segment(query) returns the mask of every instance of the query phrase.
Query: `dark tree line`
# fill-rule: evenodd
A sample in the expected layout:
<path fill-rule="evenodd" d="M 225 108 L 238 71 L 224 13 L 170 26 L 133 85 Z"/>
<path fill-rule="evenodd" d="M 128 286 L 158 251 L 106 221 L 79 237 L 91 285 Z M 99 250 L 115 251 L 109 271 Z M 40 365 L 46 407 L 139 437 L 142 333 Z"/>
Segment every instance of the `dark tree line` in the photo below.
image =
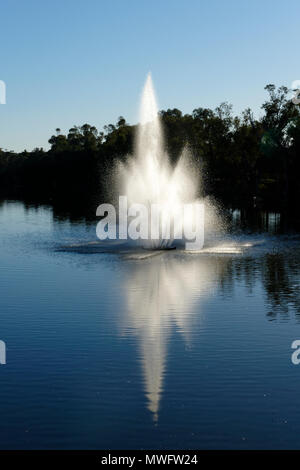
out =
<path fill-rule="evenodd" d="M 225 205 L 237 208 L 256 206 L 280 211 L 295 207 L 294 201 L 300 201 L 300 115 L 299 108 L 291 102 L 286 86 L 276 89 L 275 85 L 267 85 L 266 89 L 269 95 L 268 100 L 262 105 L 263 115 L 260 119 L 255 119 L 250 109 L 245 110 L 240 117 L 233 117 L 230 104 L 224 103 L 214 110 L 203 108 L 197 108 L 190 114 L 183 114 L 179 109 L 170 109 L 161 112 L 167 150 L 175 164 L 184 146 L 188 145 L 193 158 L 197 163 L 202 176 L 205 195 L 212 195 Z M 116 124 L 105 126 L 102 133 L 88 124 L 70 129 L 68 135 L 63 135 L 59 128 L 49 140 L 51 147 L 48 152 L 38 148 L 30 152 L 16 153 L 0 149 L 0 198 L 17 198 L 39 202 L 52 202 L 75 206 L 98 205 L 104 196 L 111 171 L 117 159 L 125 159 L 126 155 L 132 153 L 135 127 L 128 124 L 121 116 Z"/>

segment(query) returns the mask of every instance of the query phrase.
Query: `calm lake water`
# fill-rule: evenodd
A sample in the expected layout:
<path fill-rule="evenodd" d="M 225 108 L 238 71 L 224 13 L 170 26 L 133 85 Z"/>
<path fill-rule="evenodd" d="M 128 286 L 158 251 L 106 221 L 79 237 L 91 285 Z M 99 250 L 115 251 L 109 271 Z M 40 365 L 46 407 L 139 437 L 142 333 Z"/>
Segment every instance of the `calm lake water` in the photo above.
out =
<path fill-rule="evenodd" d="M 152 255 L 138 250 L 127 250 L 117 246 L 97 251 L 89 241 L 96 241 L 95 223 L 73 222 L 54 216 L 51 208 L 43 207 L 26 207 L 20 202 L 3 202 L 0 206 L 0 277 L 0 337 L 7 345 L 7 364 L 0 366 L 0 447 L 4 449 L 164 449 L 299 448 L 300 412 L 300 367 L 291 362 L 291 343 L 300 337 L 300 237 L 296 234 L 277 234 L 277 216 L 271 215 L 265 228 L 270 233 L 237 231 L 207 247 L 203 254 L 193 254 L 177 250 Z M 238 227 L 239 214 L 233 214 Z"/>

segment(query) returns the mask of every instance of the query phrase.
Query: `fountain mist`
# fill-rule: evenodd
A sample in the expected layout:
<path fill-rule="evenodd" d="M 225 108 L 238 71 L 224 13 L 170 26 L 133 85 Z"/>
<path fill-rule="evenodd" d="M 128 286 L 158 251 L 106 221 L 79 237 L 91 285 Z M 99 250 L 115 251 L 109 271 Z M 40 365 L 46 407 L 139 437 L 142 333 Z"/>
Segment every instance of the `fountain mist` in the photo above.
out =
<path fill-rule="evenodd" d="M 119 177 L 118 186 L 122 188 L 123 194 L 126 195 L 130 204 L 142 204 L 150 208 L 154 204 L 159 206 L 159 215 L 156 220 L 148 220 L 149 224 L 158 224 L 159 239 L 154 239 L 143 242 L 148 248 L 164 248 L 170 246 L 176 236 L 176 228 L 172 227 L 172 237 L 164 237 L 168 217 L 178 221 L 182 216 L 181 208 L 183 204 L 197 201 L 196 200 L 199 183 L 194 175 L 198 174 L 193 169 L 189 159 L 188 151 L 184 150 L 175 167 L 171 166 L 169 157 L 165 150 L 162 130 L 152 79 L 149 73 L 143 90 L 140 109 L 140 120 L 137 131 L 134 155 L 128 158 L 127 163 L 119 165 L 118 173 Z"/>

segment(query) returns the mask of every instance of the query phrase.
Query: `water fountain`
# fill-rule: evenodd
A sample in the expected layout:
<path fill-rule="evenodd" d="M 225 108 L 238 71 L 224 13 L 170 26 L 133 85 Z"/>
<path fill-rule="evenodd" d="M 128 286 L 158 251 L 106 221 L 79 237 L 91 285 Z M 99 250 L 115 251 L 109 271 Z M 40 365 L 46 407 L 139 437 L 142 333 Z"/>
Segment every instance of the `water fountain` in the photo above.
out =
<path fill-rule="evenodd" d="M 117 180 L 118 192 L 126 195 L 129 204 L 138 204 L 148 207 L 148 225 L 156 236 L 152 236 L 147 240 L 143 240 L 143 247 L 151 249 L 164 249 L 171 248 L 174 240 L 182 238 L 182 230 L 187 222 L 182 209 L 184 204 L 196 204 L 199 181 L 196 175 L 198 174 L 190 160 L 188 150 L 184 149 L 175 167 L 171 166 L 169 157 L 165 149 L 162 129 L 151 75 L 148 74 L 141 98 L 140 115 L 140 120 L 137 131 L 134 155 L 128 158 L 126 162 L 118 165 L 118 176 Z M 154 216 L 153 207 L 157 211 Z M 168 228 L 171 223 L 170 235 Z"/>
<path fill-rule="evenodd" d="M 98 253 L 104 251 L 110 251 L 127 252 L 129 248 L 133 249 L 135 258 L 142 259 L 153 254 L 142 254 L 136 249 L 140 246 L 149 250 L 162 250 L 185 246 L 187 250 L 199 251 L 203 254 L 204 226 L 204 206 L 205 208 L 205 249 L 213 253 L 217 243 L 217 251 L 228 250 L 222 241 L 220 246 L 218 238 L 224 229 L 223 224 L 214 204 L 207 198 L 200 199 L 200 169 L 190 155 L 188 148 L 184 148 L 176 163 L 172 165 L 165 147 L 162 126 L 151 76 L 148 74 L 141 97 L 139 124 L 137 128 L 133 155 L 129 155 L 125 162 L 118 162 L 113 173 L 114 187 L 114 197 L 118 196 L 118 203 L 115 199 L 115 204 L 101 204 L 98 208 L 96 214 L 102 218 L 97 225 L 96 232 L 101 242 L 76 243 L 61 249 L 87 253 Z M 131 237 L 129 231 L 133 221 L 136 228 L 140 225 L 147 226 L 147 237 Z M 134 206 L 139 206 L 146 210 L 139 215 L 139 222 L 131 220 L 134 216 L 129 210 Z M 109 217 L 105 214 L 111 209 L 112 221 L 108 222 Z M 127 208 L 122 212 L 123 201 Z M 229 251 L 236 249 L 230 244 Z M 109 225 L 111 229 L 111 233 L 105 228 Z M 115 210 L 119 203 L 119 211 Z"/>

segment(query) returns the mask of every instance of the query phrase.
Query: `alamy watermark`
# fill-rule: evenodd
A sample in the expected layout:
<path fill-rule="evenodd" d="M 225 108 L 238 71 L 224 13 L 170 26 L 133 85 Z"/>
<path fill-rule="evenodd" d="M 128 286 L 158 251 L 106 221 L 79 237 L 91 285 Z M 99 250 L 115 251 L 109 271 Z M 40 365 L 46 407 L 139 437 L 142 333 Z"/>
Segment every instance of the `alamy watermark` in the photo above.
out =
<path fill-rule="evenodd" d="M 2 80 L 0 80 L 0 104 L 6 104 L 6 83 Z"/>
<path fill-rule="evenodd" d="M 144 204 L 138 203 L 128 204 L 128 200 L 126 196 L 120 196 L 118 210 L 111 204 L 102 204 L 97 207 L 96 215 L 103 218 L 98 222 L 96 230 L 97 236 L 100 240 L 104 240 L 108 239 L 113 240 L 119 239 L 124 240 L 128 239 L 145 241 L 150 240 L 153 245 L 157 240 L 157 246 L 163 246 L 165 242 L 168 244 L 175 240 L 184 240 L 186 250 L 198 250 L 202 249 L 204 242 L 204 204 L 196 202 L 188 204 Z"/>
<path fill-rule="evenodd" d="M 0 364 L 4 365 L 5 363 L 6 365 L 6 345 L 4 341 L 0 340 Z"/>
<path fill-rule="evenodd" d="M 299 105 L 300 103 L 300 80 L 294 80 L 291 85 L 291 89 L 293 92 L 292 102 L 296 105 Z"/>
<path fill-rule="evenodd" d="M 299 365 L 300 363 L 300 340 L 294 340 L 291 345 L 291 348 L 295 350 L 292 354 L 291 359 L 292 363 L 295 365 Z"/>

